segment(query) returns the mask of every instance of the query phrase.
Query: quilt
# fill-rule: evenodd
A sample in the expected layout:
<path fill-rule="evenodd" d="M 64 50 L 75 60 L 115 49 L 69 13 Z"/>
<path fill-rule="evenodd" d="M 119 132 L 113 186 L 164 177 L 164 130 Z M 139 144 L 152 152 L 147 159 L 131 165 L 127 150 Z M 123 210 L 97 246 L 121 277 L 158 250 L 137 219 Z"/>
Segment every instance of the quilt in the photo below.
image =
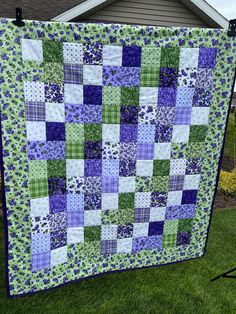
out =
<path fill-rule="evenodd" d="M 75 280 L 110 272 L 161 265 L 183 261 L 203 256 L 205 251 L 225 132 L 235 71 L 236 57 L 236 40 L 227 36 L 227 30 L 187 28 L 167 28 L 144 26 L 26 21 L 25 27 L 16 27 L 11 20 L 1 19 L 0 24 L 0 87 L 2 150 L 2 182 L 5 225 L 6 269 L 9 296 L 16 296 L 56 287 Z"/>

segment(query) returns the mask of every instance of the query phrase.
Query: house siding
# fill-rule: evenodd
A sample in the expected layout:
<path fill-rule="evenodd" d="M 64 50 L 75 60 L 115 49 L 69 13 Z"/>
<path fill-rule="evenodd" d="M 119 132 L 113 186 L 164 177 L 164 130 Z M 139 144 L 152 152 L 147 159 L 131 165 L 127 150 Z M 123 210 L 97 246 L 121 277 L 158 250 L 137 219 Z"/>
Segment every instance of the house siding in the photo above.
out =
<path fill-rule="evenodd" d="M 176 26 L 199 27 L 209 27 L 209 25 L 197 16 L 179 0 L 118 0 L 103 8 L 95 12 L 80 16 L 74 21 L 83 21 L 115 23 L 136 24 L 145 25 L 168 26 Z"/>

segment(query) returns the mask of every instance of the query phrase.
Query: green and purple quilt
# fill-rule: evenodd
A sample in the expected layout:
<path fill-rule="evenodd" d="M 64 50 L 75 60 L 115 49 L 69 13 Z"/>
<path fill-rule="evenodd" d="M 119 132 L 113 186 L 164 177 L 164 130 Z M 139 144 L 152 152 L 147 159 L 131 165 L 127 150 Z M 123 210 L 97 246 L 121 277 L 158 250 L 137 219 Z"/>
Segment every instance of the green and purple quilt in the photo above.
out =
<path fill-rule="evenodd" d="M 1 19 L 0 24 L 0 86 L 3 182 L 6 252 L 6 267 L 9 296 L 16 296 L 47 289 L 80 279 L 104 273 L 178 262 L 204 256 L 209 226 L 231 96 L 236 62 L 236 40 L 227 36 L 226 30 L 148 27 L 120 25 L 58 23 L 27 21 L 24 27 L 17 27 L 9 20 Z"/>

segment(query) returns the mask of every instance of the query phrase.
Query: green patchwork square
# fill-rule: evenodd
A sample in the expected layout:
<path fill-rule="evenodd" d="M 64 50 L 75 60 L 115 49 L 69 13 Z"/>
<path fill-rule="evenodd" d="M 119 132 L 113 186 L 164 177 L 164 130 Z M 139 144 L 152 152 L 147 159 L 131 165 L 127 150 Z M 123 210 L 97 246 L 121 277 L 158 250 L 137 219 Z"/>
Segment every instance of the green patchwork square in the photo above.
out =
<path fill-rule="evenodd" d="M 44 72 L 43 63 L 39 63 L 35 61 L 24 61 L 24 71 L 27 77 L 27 81 L 38 81 L 42 82 L 44 79 Z M 32 70 L 33 68 L 33 72 Z"/>
<path fill-rule="evenodd" d="M 160 69 L 159 67 L 149 66 L 142 66 L 141 69 L 141 86 L 144 87 L 157 87 L 159 84 Z"/>
<path fill-rule="evenodd" d="M 150 191 L 163 192 L 167 192 L 168 190 L 168 184 L 169 176 L 153 176 L 152 178 L 151 176 Z"/>
<path fill-rule="evenodd" d="M 100 124 L 85 124 L 84 127 L 84 135 L 85 141 L 98 141 L 102 140 L 102 125 Z"/>
<path fill-rule="evenodd" d="M 63 69 L 63 65 L 60 63 L 49 62 L 44 64 L 44 82 L 50 82 L 59 83 L 63 83 L 64 75 Z"/>
<path fill-rule="evenodd" d="M 189 142 L 204 142 L 206 137 L 208 127 L 203 125 L 191 125 L 190 128 Z"/>
<path fill-rule="evenodd" d="M 84 159 L 84 144 L 79 142 L 66 142 L 66 158 L 69 159 Z"/>
<path fill-rule="evenodd" d="M 161 48 L 156 47 L 146 46 L 147 47 L 142 47 L 142 67 L 143 65 L 150 66 L 156 66 L 160 67 L 161 53 Z"/>
<path fill-rule="evenodd" d="M 47 167 L 48 177 L 66 177 L 66 161 L 64 160 L 48 160 L 47 163 Z"/>
<path fill-rule="evenodd" d="M 47 178 L 47 161 L 45 160 L 30 160 L 29 163 L 29 174 L 30 180 Z"/>
<path fill-rule="evenodd" d="M 122 87 L 121 90 L 121 104 L 123 105 L 127 105 L 138 106 L 139 104 L 139 88 L 133 87 Z"/>
<path fill-rule="evenodd" d="M 36 198 L 47 197 L 48 195 L 48 180 L 46 179 L 39 179 L 37 180 L 30 180 L 29 185 L 29 190 L 30 198 L 32 199 Z"/>
<path fill-rule="evenodd" d="M 115 210 L 102 210 L 101 216 L 102 224 L 114 224 L 119 225 L 126 224 L 130 224 L 134 223 L 134 210 L 135 209 L 131 208 Z"/>
<path fill-rule="evenodd" d="M 170 169 L 170 160 L 154 160 L 153 165 L 153 175 L 156 176 L 165 176 L 169 175 Z"/>
<path fill-rule="evenodd" d="M 84 230 L 84 240 L 85 242 L 90 241 L 99 241 L 101 238 L 101 226 L 92 226 L 90 227 L 85 227 Z"/>
<path fill-rule="evenodd" d="M 103 123 L 108 124 L 119 124 L 120 122 L 120 106 L 112 105 L 108 106 L 103 106 L 102 111 L 102 115 Z"/>
<path fill-rule="evenodd" d="M 186 148 L 186 157 L 191 158 L 199 158 L 203 156 L 204 154 L 205 147 L 204 142 L 191 142 L 193 143 L 189 143 Z"/>
<path fill-rule="evenodd" d="M 177 235 L 175 234 L 165 234 L 163 237 L 163 239 L 162 244 L 163 248 L 174 247 L 176 246 L 177 239 Z"/>
<path fill-rule="evenodd" d="M 180 219 L 179 221 L 178 228 L 178 232 L 191 232 L 193 223 L 193 219 Z"/>
<path fill-rule="evenodd" d="M 71 142 L 78 142 L 83 143 L 84 141 L 84 125 L 80 124 L 72 123 L 66 123 L 66 141 Z"/>
<path fill-rule="evenodd" d="M 180 50 L 179 48 L 162 48 L 161 53 L 161 67 L 172 68 L 179 68 L 179 64 Z"/>
<path fill-rule="evenodd" d="M 182 143 L 172 143 L 171 146 L 171 158 L 173 159 L 177 159 L 186 158 L 187 156 L 186 152 L 188 144 Z"/>
<path fill-rule="evenodd" d="M 119 196 L 119 209 L 125 209 L 134 208 L 134 204 L 135 194 L 133 193 L 120 193 Z"/>
<path fill-rule="evenodd" d="M 164 234 L 177 234 L 178 232 L 178 228 L 179 220 L 165 220 L 164 225 Z"/>
<path fill-rule="evenodd" d="M 117 106 L 121 104 L 121 88 L 119 87 L 107 86 L 103 86 L 103 90 L 102 101 L 103 105 L 117 105 Z"/>
<path fill-rule="evenodd" d="M 151 182 L 152 177 L 147 177 L 137 176 L 135 179 L 135 191 L 138 192 L 150 192 L 151 190 L 151 186 L 150 188 Z"/>
<path fill-rule="evenodd" d="M 44 62 L 63 62 L 63 49 L 62 42 L 55 40 L 43 40 L 43 56 Z"/>

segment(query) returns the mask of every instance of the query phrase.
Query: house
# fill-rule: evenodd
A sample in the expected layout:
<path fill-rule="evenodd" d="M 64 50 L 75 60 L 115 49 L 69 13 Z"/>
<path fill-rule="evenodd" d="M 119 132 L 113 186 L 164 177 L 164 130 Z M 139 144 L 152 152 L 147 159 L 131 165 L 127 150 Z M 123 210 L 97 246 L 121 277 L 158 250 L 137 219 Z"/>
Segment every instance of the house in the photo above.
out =
<path fill-rule="evenodd" d="M 0 17 L 15 17 L 15 7 L 20 6 L 23 10 L 23 15 L 25 19 L 64 21 L 75 21 L 96 22 L 115 23 L 136 24 L 145 25 L 170 26 L 204 27 L 213 28 L 228 28 L 228 21 L 210 5 L 204 0 L 113 0 L 52 0 L 48 1 L 44 0 L 39 1 L 33 0 L 8 0 L 0 2 Z"/>

